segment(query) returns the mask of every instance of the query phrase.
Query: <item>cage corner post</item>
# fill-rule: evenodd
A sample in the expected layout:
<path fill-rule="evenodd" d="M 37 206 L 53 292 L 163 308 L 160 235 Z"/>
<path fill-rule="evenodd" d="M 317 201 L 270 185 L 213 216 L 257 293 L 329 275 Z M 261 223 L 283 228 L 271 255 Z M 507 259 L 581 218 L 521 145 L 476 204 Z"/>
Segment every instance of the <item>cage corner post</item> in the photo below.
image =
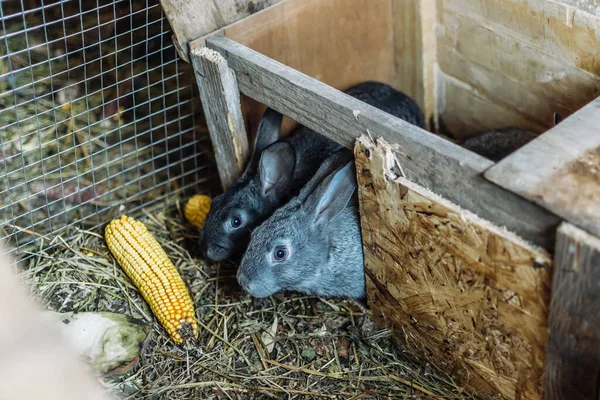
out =
<path fill-rule="evenodd" d="M 217 51 L 204 47 L 196 47 L 190 53 L 190 59 L 194 69 L 203 109 L 213 146 L 217 166 L 222 188 L 225 189 L 231 185 L 241 173 L 248 157 L 249 147 L 241 108 L 240 95 L 235 74 L 229 67 L 226 59 Z"/>
<path fill-rule="evenodd" d="M 567 222 L 562 222 L 557 232 L 554 274 L 552 286 L 552 297 L 549 316 L 549 335 L 546 359 L 546 369 L 544 381 L 544 400 L 558 400 L 567 399 L 596 400 L 600 398 L 600 317 L 600 297 L 597 292 L 600 282 L 600 238 L 593 235 Z"/>

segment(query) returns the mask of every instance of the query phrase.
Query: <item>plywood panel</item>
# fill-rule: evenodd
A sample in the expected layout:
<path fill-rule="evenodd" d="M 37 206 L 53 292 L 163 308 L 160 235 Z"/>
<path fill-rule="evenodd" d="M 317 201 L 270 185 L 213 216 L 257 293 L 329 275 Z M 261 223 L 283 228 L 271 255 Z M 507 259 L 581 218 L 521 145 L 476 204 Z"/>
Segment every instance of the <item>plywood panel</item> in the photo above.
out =
<path fill-rule="evenodd" d="M 547 320 L 550 297 L 551 258 L 546 252 L 525 243 L 516 236 L 481 219 L 402 177 L 395 151 L 384 142 L 373 143 L 368 137 L 362 137 L 355 148 L 356 165 L 359 189 L 362 235 L 368 286 L 368 303 L 377 322 L 393 326 L 394 335 L 409 354 L 417 355 L 423 363 L 431 363 L 457 376 L 466 388 L 483 396 L 499 396 L 504 399 L 540 399 L 547 342 Z"/>
<path fill-rule="evenodd" d="M 336 88 L 342 90 L 364 80 L 378 80 L 398 87 L 394 57 L 394 34 L 392 4 L 393 0 L 287 0 L 216 32 L 247 46 L 267 56 Z M 265 108 L 246 98 L 243 105 L 246 112 L 247 129 L 253 133 Z M 287 132 L 296 124 L 285 117 L 282 131 Z"/>

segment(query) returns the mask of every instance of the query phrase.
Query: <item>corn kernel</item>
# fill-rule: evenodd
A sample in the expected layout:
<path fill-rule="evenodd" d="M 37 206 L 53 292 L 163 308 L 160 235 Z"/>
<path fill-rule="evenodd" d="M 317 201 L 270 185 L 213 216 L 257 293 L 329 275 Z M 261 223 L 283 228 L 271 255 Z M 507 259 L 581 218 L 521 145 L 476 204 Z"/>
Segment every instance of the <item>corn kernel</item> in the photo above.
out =
<path fill-rule="evenodd" d="M 198 229 L 201 229 L 203 225 L 207 215 L 210 209 L 211 202 L 211 198 L 206 195 L 194 195 L 186 204 L 184 210 L 184 214 L 187 220 Z"/>
<path fill-rule="evenodd" d="M 198 326 L 194 316 L 194 307 L 188 292 L 182 279 L 177 270 L 160 245 L 142 223 L 124 215 L 110 222 L 105 230 L 105 238 L 109 249 L 125 272 L 139 290 L 157 318 L 175 343 L 188 345 L 198 337 Z M 185 326 L 180 323 L 183 319 Z"/>

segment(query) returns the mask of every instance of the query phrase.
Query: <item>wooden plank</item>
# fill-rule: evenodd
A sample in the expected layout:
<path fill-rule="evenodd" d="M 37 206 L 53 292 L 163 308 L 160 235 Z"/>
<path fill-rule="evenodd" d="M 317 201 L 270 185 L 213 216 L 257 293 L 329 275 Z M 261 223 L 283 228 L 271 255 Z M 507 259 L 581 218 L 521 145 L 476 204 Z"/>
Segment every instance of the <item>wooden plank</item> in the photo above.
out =
<path fill-rule="evenodd" d="M 402 164 L 400 151 L 381 140 L 376 143 L 365 135 L 356 142 L 355 153 L 367 287 L 368 304 L 376 321 L 392 327 L 393 334 L 407 352 L 424 363 L 434 365 L 457 377 L 468 390 L 485 398 L 520 399 L 540 399 L 547 342 L 547 320 L 551 280 L 551 259 L 547 252 L 524 243 L 520 238 L 499 228 L 402 177 L 397 165 Z"/>
<path fill-rule="evenodd" d="M 357 100 L 327 85 L 271 59 L 225 37 L 215 36 L 207 40 L 208 45 L 222 54 L 236 72 L 240 89 L 246 95 L 288 116 L 302 124 L 350 148 L 354 146 L 354 140 L 367 132 L 374 136 L 383 138 L 400 148 L 400 161 L 408 179 L 433 190 L 453 202 L 517 233 L 531 242 L 550 248 L 554 242 L 553 234 L 559 222 L 558 218 L 527 201 L 485 180 L 481 174 L 494 163 L 452 143 Z"/>
<path fill-rule="evenodd" d="M 600 237 L 600 138 L 598 121 L 600 121 L 600 97 L 582 109 L 564 120 L 554 128 L 507 157 L 485 172 L 486 178 L 546 208 L 556 214 Z"/>
<path fill-rule="evenodd" d="M 234 2 L 229 0 L 160 0 L 161 5 L 172 29 L 174 44 L 181 58 L 189 63 L 189 50 L 188 43 L 218 29 L 273 5 L 283 0 L 238 0 Z"/>
<path fill-rule="evenodd" d="M 229 68 L 227 62 L 219 53 L 207 48 L 199 48 L 190 53 L 201 97 L 204 114 L 212 141 L 215 157 L 222 186 L 224 190 L 234 182 L 244 169 L 249 154 L 248 141 L 242 117 L 239 93 L 235 75 Z"/>
<path fill-rule="evenodd" d="M 594 76 L 598 76 L 598 66 L 600 62 L 600 54 L 597 50 L 598 36 L 600 25 L 599 17 L 555 1 L 541 0 L 497 0 L 492 2 L 487 0 L 438 0 L 438 20 L 442 20 L 449 12 L 478 21 L 483 27 L 496 32 L 505 38 L 512 38 L 513 46 L 511 52 L 519 53 L 520 45 L 524 44 L 537 49 L 541 52 L 560 61 L 566 66 L 573 66 Z M 478 47 L 482 51 L 493 51 L 493 45 Z M 524 68 L 528 68 L 528 58 L 518 63 Z M 502 66 L 511 67 L 512 63 Z M 510 53 L 501 55 L 510 57 Z M 512 68 L 519 68 L 514 64 Z"/>
<path fill-rule="evenodd" d="M 552 286 L 552 297 L 549 320 L 550 331 L 548 347 L 544 394 L 544 400 L 597 400 L 600 396 L 600 312 L 600 240 L 570 224 L 564 222 L 558 230 L 555 262 L 556 266 Z"/>
<path fill-rule="evenodd" d="M 391 0 L 286 0 L 213 33 L 209 36 L 223 35 L 262 54 L 340 90 L 344 90 L 362 81 L 373 80 L 387 83 L 398 89 L 403 90 L 411 86 L 408 76 L 398 77 L 394 60 L 394 20 L 392 12 L 392 4 L 413 2 L 398 2 Z M 265 109 L 264 105 L 242 97 L 246 127 L 250 133 L 256 128 Z M 298 124 L 289 118 L 284 118 L 281 131 L 284 136 Z M 191 48 L 204 46 L 206 37 L 189 44 Z"/>

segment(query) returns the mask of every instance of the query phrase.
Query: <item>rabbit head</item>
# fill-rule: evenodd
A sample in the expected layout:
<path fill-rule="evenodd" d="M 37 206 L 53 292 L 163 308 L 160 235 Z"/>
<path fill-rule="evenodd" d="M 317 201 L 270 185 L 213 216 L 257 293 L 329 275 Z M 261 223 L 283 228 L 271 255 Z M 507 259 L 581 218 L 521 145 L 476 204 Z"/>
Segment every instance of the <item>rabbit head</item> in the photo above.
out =
<path fill-rule="evenodd" d="M 259 125 L 252 155 L 244 173 L 237 182 L 232 185 L 223 193 L 213 199 L 210 210 L 200 233 L 200 249 L 209 258 L 215 261 L 219 261 L 231 258 L 239 250 L 245 247 L 249 239 L 251 230 L 272 212 L 279 205 L 279 201 L 293 176 L 295 163 L 295 153 L 293 148 L 289 143 L 278 141 L 282 118 L 281 114 L 271 109 L 267 109 Z"/>
<path fill-rule="evenodd" d="M 356 181 L 353 161 L 348 161 L 351 156 L 345 149 L 327 159 L 308 184 L 301 190 L 300 194 L 278 210 L 268 219 L 252 232 L 251 239 L 238 271 L 238 283 L 252 296 L 260 298 L 267 297 L 279 291 L 295 291 L 322 296 L 341 296 L 360 298 L 364 295 L 364 276 L 357 208 L 347 206 L 355 200 Z M 351 257 L 350 261 L 343 257 Z"/>

